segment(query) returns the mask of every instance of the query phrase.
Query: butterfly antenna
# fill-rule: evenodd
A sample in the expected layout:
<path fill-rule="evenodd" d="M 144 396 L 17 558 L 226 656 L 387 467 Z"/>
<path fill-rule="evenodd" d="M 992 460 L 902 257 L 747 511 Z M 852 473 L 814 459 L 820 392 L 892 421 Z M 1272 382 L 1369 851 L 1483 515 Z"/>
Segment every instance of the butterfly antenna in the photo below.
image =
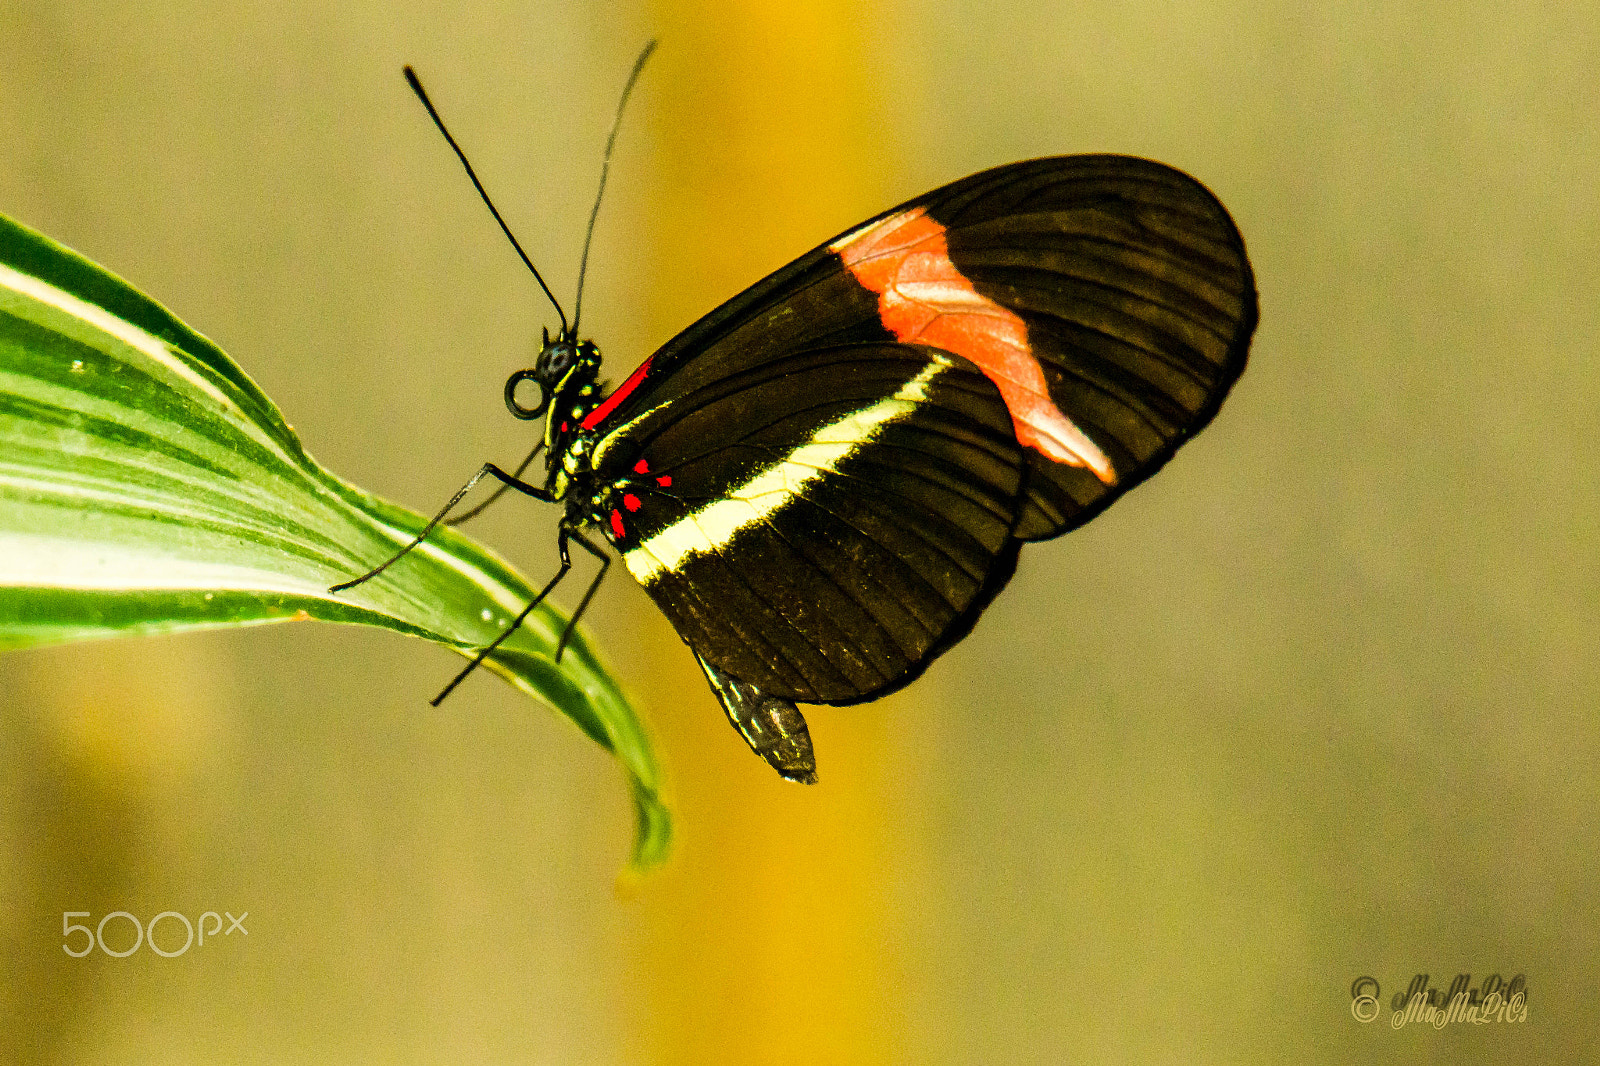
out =
<path fill-rule="evenodd" d="M 564 312 L 540 273 L 531 261 L 493 203 L 464 153 L 443 122 L 412 68 L 408 64 L 403 71 L 408 84 L 420 100 L 435 124 L 456 154 L 477 191 L 499 225 L 556 310 L 561 321 L 563 336 L 569 332 Z"/>
<path fill-rule="evenodd" d="M 596 221 L 607 179 L 612 153 L 627 102 L 645 64 L 657 47 L 658 41 L 652 38 L 645 46 L 637 58 L 623 90 L 604 152 L 600 181 L 588 224 L 578 278 L 573 327 L 573 334 L 576 335 L 581 314 L 581 307 L 588 256 Z"/>

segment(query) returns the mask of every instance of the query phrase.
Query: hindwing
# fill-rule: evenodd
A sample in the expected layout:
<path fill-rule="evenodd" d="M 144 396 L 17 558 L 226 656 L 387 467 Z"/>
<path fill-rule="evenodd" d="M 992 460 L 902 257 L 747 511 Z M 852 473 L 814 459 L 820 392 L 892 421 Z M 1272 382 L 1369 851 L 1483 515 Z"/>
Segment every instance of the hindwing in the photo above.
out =
<path fill-rule="evenodd" d="M 992 590 L 992 575 L 1013 565 L 1012 533 L 1023 481 L 1024 462 L 991 382 L 969 366 L 930 349 L 888 344 L 849 344 L 785 354 L 733 377 L 710 381 L 619 428 L 598 444 L 596 469 L 616 497 L 609 535 L 629 568 L 692 647 L 716 667 L 774 696 L 804 702 L 854 702 L 905 683 Z"/>

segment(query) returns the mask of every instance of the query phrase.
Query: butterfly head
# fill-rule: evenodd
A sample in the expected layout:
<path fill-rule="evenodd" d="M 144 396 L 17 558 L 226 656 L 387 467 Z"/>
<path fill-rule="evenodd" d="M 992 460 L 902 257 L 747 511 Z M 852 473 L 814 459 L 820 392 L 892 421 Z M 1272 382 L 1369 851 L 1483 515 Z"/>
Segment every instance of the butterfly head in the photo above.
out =
<path fill-rule="evenodd" d="M 600 351 L 592 342 L 582 340 L 564 331 L 552 339 L 545 329 L 540 351 L 534 367 L 517 371 L 508 378 L 505 389 L 505 400 L 508 408 L 515 417 L 526 420 L 541 417 L 554 404 L 557 413 L 566 418 L 574 408 L 588 406 L 595 393 L 601 361 Z M 526 381 L 539 387 L 538 404 L 530 407 L 518 402 L 519 389 Z"/>

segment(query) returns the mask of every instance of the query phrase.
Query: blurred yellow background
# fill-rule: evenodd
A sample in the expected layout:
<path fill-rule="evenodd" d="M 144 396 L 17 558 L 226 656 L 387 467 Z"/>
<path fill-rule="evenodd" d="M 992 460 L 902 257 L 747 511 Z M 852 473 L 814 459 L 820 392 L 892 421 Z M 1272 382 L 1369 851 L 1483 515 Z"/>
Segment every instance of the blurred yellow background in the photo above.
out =
<path fill-rule="evenodd" d="M 0 3 L 0 208 L 123 274 L 222 345 L 265 389 L 329 468 L 417 510 L 431 510 L 485 459 L 515 460 L 528 438 L 499 401 L 505 374 L 528 363 L 548 310 L 399 76 L 413 62 L 529 252 L 568 299 L 615 95 L 640 44 L 663 38 L 621 135 L 590 268 L 585 324 L 619 377 L 692 319 L 799 253 L 888 205 L 989 165 L 1045 154 L 1111 150 L 1159 158 L 1206 181 L 1239 221 L 1257 272 L 1263 316 L 1250 368 L 1216 423 L 1164 473 L 1079 534 L 1025 551 L 1019 575 L 969 638 L 906 692 L 871 707 L 812 711 L 822 784 L 786 785 L 742 746 L 667 623 L 623 574 L 603 589 L 590 626 L 653 726 L 680 829 L 669 868 L 619 893 L 632 816 L 619 773 L 579 732 L 483 674 L 434 711 L 425 702 L 459 666 L 445 651 L 376 631 L 305 625 L 55 649 L 0 657 L 0 1061 L 23 1063 L 1124 1063 L 1573 1062 L 1600 1059 L 1595 811 L 1600 810 L 1597 343 L 1600 338 L 1600 25 L 1591 4 L 994 2 L 351 3 Z M 66 957 L 61 914 L 248 912 L 247 929 L 180 956 Z M 1413 974 L 1528 977 L 1526 1024 L 1391 1029 L 1386 1004 Z M 553 510 L 507 501 L 474 529 L 537 578 L 553 564 Z M 1383 1021 L 1355 1021 L 1350 986 L 1362 974 L 1382 983 Z"/>

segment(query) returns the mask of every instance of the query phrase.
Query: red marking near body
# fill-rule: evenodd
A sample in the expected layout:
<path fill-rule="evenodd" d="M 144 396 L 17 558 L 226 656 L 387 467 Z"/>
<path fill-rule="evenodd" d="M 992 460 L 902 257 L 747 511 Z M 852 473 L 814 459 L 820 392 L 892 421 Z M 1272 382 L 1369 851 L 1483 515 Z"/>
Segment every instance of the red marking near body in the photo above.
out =
<path fill-rule="evenodd" d="M 611 528 L 617 539 L 621 539 L 625 537 L 625 531 L 619 510 L 613 509 L 610 516 L 610 522 Z"/>
<path fill-rule="evenodd" d="M 564 433 L 568 431 L 568 422 L 564 420 L 560 425 L 560 432 Z"/>
<path fill-rule="evenodd" d="M 641 474 L 648 473 L 648 460 L 642 457 L 634 466 L 634 471 Z"/>
<path fill-rule="evenodd" d="M 945 227 L 915 206 L 847 236 L 830 246 L 861 285 L 878 295 L 880 321 L 901 343 L 929 345 L 962 356 L 974 364 L 997 386 L 1012 418 L 1018 442 L 1057 462 L 1090 469 L 1105 485 L 1117 482 L 1115 470 L 1101 449 L 1053 404 L 1040 363 L 1031 351 L 1025 322 L 1012 311 L 979 293 L 950 259 Z"/>
<path fill-rule="evenodd" d="M 638 387 L 648 372 L 653 360 L 653 355 L 642 364 L 598 407 L 591 412 L 583 419 L 581 424 L 584 429 L 593 429 L 602 421 L 625 399 Z"/>
<path fill-rule="evenodd" d="M 656 478 L 657 484 L 662 487 L 670 487 L 672 483 L 672 479 L 670 475 L 661 475 Z"/>
<path fill-rule="evenodd" d="M 635 495 L 631 493 L 624 494 L 623 503 L 627 510 L 631 512 L 637 512 L 642 505 L 640 499 Z"/>

